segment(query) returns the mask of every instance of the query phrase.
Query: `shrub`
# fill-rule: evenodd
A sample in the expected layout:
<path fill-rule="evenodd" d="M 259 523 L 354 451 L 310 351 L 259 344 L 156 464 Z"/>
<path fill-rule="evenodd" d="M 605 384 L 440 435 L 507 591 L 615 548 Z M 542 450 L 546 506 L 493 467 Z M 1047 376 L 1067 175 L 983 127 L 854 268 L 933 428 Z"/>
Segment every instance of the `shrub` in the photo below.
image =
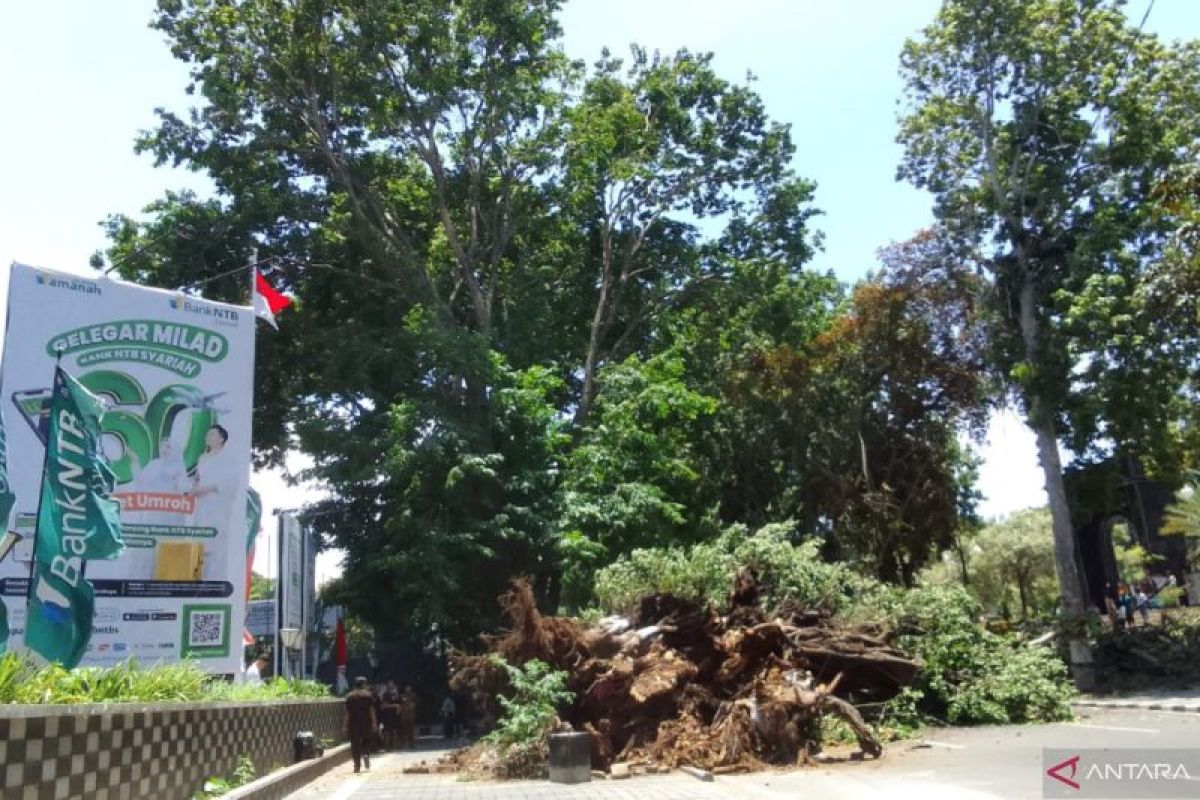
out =
<path fill-rule="evenodd" d="M 227 778 L 218 776 L 208 778 L 200 791 L 193 794 L 192 800 L 213 800 L 229 793 L 234 789 L 252 782 L 256 776 L 255 766 L 249 757 L 243 755 L 239 757 L 237 766 L 231 776 Z"/>
<path fill-rule="evenodd" d="M 892 712 L 906 724 L 911 722 L 912 708 L 952 723 L 997 723 L 1058 720 L 1070 718 L 1070 701 L 1074 694 L 1064 663 L 1051 648 L 1030 649 L 1017 635 L 991 633 L 976 621 L 981 608 L 977 601 L 961 586 L 932 586 L 906 590 L 883 586 L 863 598 L 850 616 L 883 622 L 897 633 L 897 645 L 924 662 L 911 692 Z"/>
<path fill-rule="evenodd" d="M 794 524 L 770 524 L 750 533 L 743 525 L 731 525 L 715 540 L 685 548 L 637 549 L 597 572 L 595 584 L 596 599 L 605 611 L 623 613 L 633 610 L 645 594 L 668 593 L 722 608 L 740 566 L 752 567 L 759 579 L 765 606 L 773 606 L 786 599 L 836 609 L 877 586 L 876 582 L 860 575 L 845 564 L 824 562 L 820 557 L 818 543 L 812 540 L 795 543 Z"/>
<path fill-rule="evenodd" d="M 557 720 L 557 707 L 572 700 L 574 695 L 565 688 L 569 675 L 561 671 L 553 671 L 545 662 L 537 660 L 530 661 L 516 668 L 494 655 L 492 661 L 507 671 L 511 692 L 510 697 L 501 696 L 502 715 L 495 729 L 484 739 L 498 746 L 502 753 L 512 747 L 522 748 L 540 744 Z"/>
<path fill-rule="evenodd" d="M 214 679 L 195 663 L 160 664 L 144 668 L 132 659 L 108 668 L 85 667 L 68 670 L 55 663 L 37 667 L 15 653 L 0 654 L 0 703 L 53 704 L 137 702 L 173 702 L 235 700 L 249 701 L 294 698 L 319 698 L 330 694 L 326 686 L 315 682 L 277 678 L 261 685 L 233 684 Z"/>

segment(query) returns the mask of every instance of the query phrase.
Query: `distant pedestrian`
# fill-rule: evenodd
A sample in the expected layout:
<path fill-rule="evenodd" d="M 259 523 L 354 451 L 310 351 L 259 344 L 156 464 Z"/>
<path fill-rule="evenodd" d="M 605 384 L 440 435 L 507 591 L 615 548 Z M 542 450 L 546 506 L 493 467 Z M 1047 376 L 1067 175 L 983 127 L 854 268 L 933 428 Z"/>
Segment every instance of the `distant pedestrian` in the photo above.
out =
<path fill-rule="evenodd" d="M 1104 598 L 1106 611 L 1113 629 L 1117 629 L 1118 625 L 1118 606 L 1117 601 L 1119 596 L 1116 590 L 1111 583 L 1106 582 L 1104 586 Z"/>
<path fill-rule="evenodd" d="M 1149 616 L 1150 604 L 1149 597 L 1146 592 L 1144 587 L 1139 586 L 1136 592 L 1135 599 L 1135 607 L 1141 616 L 1143 625 L 1149 625 Z"/>
<path fill-rule="evenodd" d="M 441 709 L 441 715 L 443 719 L 443 734 L 445 739 L 452 739 L 456 731 L 456 705 L 451 695 L 447 695 L 442 704 Z"/>
<path fill-rule="evenodd" d="M 415 747 L 415 729 L 417 710 L 417 696 L 411 685 L 406 685 L 400 696 L 399 739 L 401 747 Z"/>
<path fill-rule="evenodd" d="M 400 709 L 400 695 L 394 682 L 389 680 L 385 686 L 380 696 L 383 745 L 386 750 L 391 750 L 397 748 L 398 728 Z"/>
<path fill-rule="evenodd" d="M 367 678 L 359 677 L 354 680 L 354 689 L 345 696 L 346 714 L 343 731 L 350 741 L 355 773 L 360 772 L 360 765 L 370 770 L 370 746 L 378 728 L 378 720 L 375 708 L 375 699 L 368 689 Z"/>
<path fill-rule="evenodd" d="M 1127 584 L 1122 583 L 1119 588 L 1117 604 L 1117 612 L 1121 627 L 1132 626 L 1133 622 L 1134 598 L 1130 588 Z"/>
<path fill-rule="evenodd" d="M 263 680 L 262 673 L 267 670 L 269 663 L 269 657 L 264 653 L 259 653 L 247 668 L 245 672 L 245 682 L 249 685 L 263 685 Z"/>
<path fill-rule="evenodd" d="M 383 707 L 382 696 L 384 688 L 383 684 L 376 684 L 368 688 L 371 694 L 373 699 L 375 714 L 376 724 L 373 730 L 372 737 L 369 747 L 374 752 L 382 751 L 383 747 L 383 739 L 381 730 L 383 715 Z"/>

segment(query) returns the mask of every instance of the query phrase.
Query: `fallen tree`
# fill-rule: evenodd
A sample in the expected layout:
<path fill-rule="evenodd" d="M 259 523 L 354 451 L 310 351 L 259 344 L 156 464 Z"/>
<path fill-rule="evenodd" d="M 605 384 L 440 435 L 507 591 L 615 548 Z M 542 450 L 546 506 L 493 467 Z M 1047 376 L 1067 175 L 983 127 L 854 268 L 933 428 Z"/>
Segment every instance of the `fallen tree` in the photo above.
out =
<path fill-rule="evenodd" d="M 467 695 L 484 716 L 498 714 L 497 699 L 507 691 L 508 674 L 493 656 L 515 666 L 535 659 L 569 675 L 567 686 L 575 699 L 559 713 L 563 722 L 591 736 L 593 768 L 606 769 L 616 760 L 655 767 L 695 766 L 723 773 L 804 762 L 821 749 L 821 719 L 829 714 L 848 723 L 864 755 L 879 756 L 883 748 L 853 703 L 888 700 L 914 680 L 919 664 L 889 644 L 878 627 L 842 625 L 828 611 L 785 603 L 766 614 L 760 607 L 756 577 L 746 568 L 738 574 L 725 615 L 692 601 L 661 593 L 643 597 L 635 613 L 625 617 L 609 617 L 588 628 L 573 619 L 540 615 L 528 583 L 519 580 L 499 599 L 511 626 L 502 635 L 483 638 L 489 652 L 482 655 L 455 654 L 450 688 Z M 457 769 L 466 763 L 461 755 L 450 762 Z"/>

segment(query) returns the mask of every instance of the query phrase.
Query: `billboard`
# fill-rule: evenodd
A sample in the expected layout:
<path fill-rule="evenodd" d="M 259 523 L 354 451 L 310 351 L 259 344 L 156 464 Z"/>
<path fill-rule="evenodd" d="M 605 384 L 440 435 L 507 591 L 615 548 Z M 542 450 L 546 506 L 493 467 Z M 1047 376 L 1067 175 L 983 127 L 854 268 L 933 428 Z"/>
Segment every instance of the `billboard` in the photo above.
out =
<path fill-rule="evenodd" d="M 280 628 L 304 629 L 304 573 L 305 555 L 304 540 L 305 536 L 303 527 L 298 516 L 293 513 L 283 512 L 280 516 L 280 566 L 278 586 L 280 605 Z"/>
<path fill-rule="evenodd" d="M 292 628 L 305 631 L 305 578 L 304 569 L 306 561 L 305 548 L 306 533 L 299 516 L 293 512 L 283 510 L 279 517 L 279 568 L 278 575 L 279 629 Z M 289 657 L 282 646 L 277 649 L 279 660 L 279 674 L 292 675 L 297 672 L 303 674 L 303 662 Z"/>
<path fill-rule="evenodd" d="M 248 602 L 245 628 L 252 635 L 256 637 L 276 637 L 277 607 L 276 600 L 270 598 L 266 600 L 252 600 Z"/>
<path fill-rule="evenodd" d="M 241 624 L 245 617 L 246 499 L 250 462 L 254 340 L 254 317 L 250 309 L 107 279 L 91 279 L 14 264 L 10 275 L 7 324 L 0 375 L 0 411 L 7 434 L 9 478 L 16 500 L 11 526 L 24 537 L 9 558 L 0 562 L 0 594 L 8 608 L 11 650 L 22 646 L 34 528 L 49 419 L 49 400 L 56 356 L 61 355 L 63 368 L 108 405 L 101 424 L 103 449 L 115 476 L 126 551 L 112 561 L 89 561 L 86 576 L 95 589 L 95 618 L 83 665 L 109 665 L 133 656 L 143 663 L 191 658 L 214 674 L 241 671 Z"/>

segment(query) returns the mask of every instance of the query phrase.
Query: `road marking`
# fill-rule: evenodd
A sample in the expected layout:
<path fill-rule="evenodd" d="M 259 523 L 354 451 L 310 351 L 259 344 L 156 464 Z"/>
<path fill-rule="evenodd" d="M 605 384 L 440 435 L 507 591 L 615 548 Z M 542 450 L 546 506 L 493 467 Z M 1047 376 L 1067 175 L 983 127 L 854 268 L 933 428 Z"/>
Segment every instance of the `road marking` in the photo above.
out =
<path fill-rule="evenodd" d="M 328 795 L 326 800 L 347 800 L 360 788 L 367 782 L 367 776 L 360 773 L 344 781 L 333 793 Z"/>
<path fill-rule="evenodd" d="M 1156 729 L 1100 725 L 1081 723 L 1064 723 L 1068 726 L 1109 731 L 1139 733 L 1144 733 L 1159 734 L 1162 730 Z"/>
<path fill-rule="evenodd" d="M 966 749 L 966 746 L 962 745 L 940 742 L 926 739 L 920 740 L 925 744 L 933 746 L 959 750 Z"/>

